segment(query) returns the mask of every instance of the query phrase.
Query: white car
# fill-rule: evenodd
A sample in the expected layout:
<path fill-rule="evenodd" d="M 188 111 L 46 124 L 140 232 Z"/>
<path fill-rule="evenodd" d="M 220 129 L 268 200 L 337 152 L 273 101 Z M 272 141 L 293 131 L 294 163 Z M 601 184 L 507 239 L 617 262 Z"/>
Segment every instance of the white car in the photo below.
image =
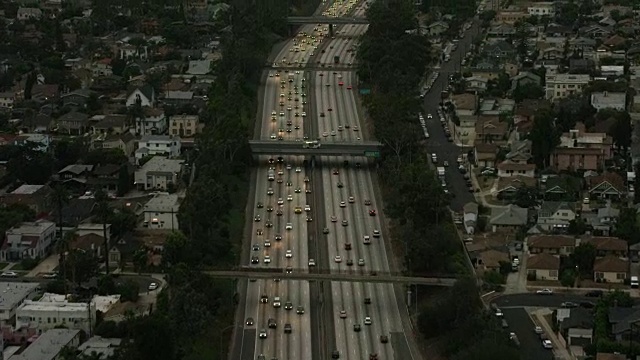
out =
<path fill-rule="evenodd" d="M 553 349 L 553 345 L 551 341 L 547 339 L 546 339 L 542 341 L 542 346 L 546 349 Z"/>
<path fill-rule="evenodd" d="M 553 294 L 553 290 L 549 289 L 541 289 L 536 291 L 536 294 L 543 295 L 551 295 Z"/>
<path fill-rule="evenodd" d="M 346 207 L 346 203 L 345 201 L 341 201 L 340 203 L 340 207 L 342 208 Z"/>
<path fill-rule="evenodd" d="M 341 263 L 342 261 L 342 257 L 340 255 L 336 255 L 334 259 L 335 262 L 337 263 Z"/>
<path fill-rule="evenodd" d="M 265 255 L 264 258 L 263 262 L 267 264 L 268 264 L 272 261 L 271 260 L 269 255 Z"/>
<path fill-rule="evenodd" d="M 306 212 L 310 212 L 311 210 L 311 209 L 310 205 L 305 205 L 304 210 Z"/>
<path fill-rule="evenodd" d="M 10 271 L 5 271 L 7 272 L 2 272 L 0 275 L 0 277 L 5 277 L 14 278 L 18 277 L 18 274 L 16 272 Z"/>
<path fill-rule="evenodd" d="M 148 289 L 150 291 L 156 290 L 158 288 L 158 284 L 155 282 L 153 282 L 149 284 Z"/>
<path fill-rule="evenodd" d="M 367 316 L 366 316 L 364 320 L 364 325 L 370 325 L 372 324 L 371 317 Z"/>
<path fill-rule="evenodd" d="M 310 257 L 308 264 L 308 266 L 313 267 L 311 266 L 316 266 L 316 264 L 315 259 L 311 258 Z"/>
<path fill-rule="evenodd" d="M 274 140 L 277 139 L 276 135 L 275 134 L 271 134 L 270 137 L 270 139 Z"/>
<path fill-rule="evenodd" d="M 271 244 L 270 239 L 269 241 L 268 239 L 264 241 L 264 247 L 271 247 Z"/>
<path fill-rule="evenodd" d="M 278 198 L 278 202 L 277 200 L 278 205 L 283 205 L 284 203 L 283 199 L 282 198 Z"/>
<path fill-rule="evenodd" d="M 281 307 L 281 301 L 280 297 L 274 297 L 273 302 L 273 306 L 274 308 L 278 308 Z"/>
<path fill-rule="evenodd" d="M 307 116 L 306 112 L 302 112 L 301 115 L 302 117 L 306 117 Z"/>
<path fill-rule="evenodd" d="M 292 258 L 293 256 L 292 250 L 288 249 L 290 250 L 286 250 L 285 257 L 288 258 Z"/>
<path fill-rule="evenodd" d="M 285 227 L 286 230 L 292 230 L 292 223 L 287 223 Z"/>
<path fill-rule="evenodd" d="M 287 197 L 287 201 L 293 201 L 293 196 L 292 195 L 288 195 Z"/>
<path fill-rule="evenodd" d="M 349 203 L 353 203 L 355 202 L 355 198 L 352 196 L 351 195 L 348 199 Z"/>
<path fill-rule="evenodd" d="M 430 119 L 434 118 L 433 117 L 432 114 L 427 114 L 427 118 Z"/>
<path fill-rule="evenodd" d="M 299 173 L 303 170 L 299 167 L 296 167 L 295 172 L 297 173 Z"/>
<path fill-rule="evenodd" d="M 369 235 L 365 235 L 364 234 L 363 239 L 364 244 L 370 244 L 371 242 L 370 236 Z"/>
<path fill-rule="evenodd" d="M 373 232 L 373 237 L 375 238 L 380 237 L 380 231 L 376 229 L 374 229 Z"/>

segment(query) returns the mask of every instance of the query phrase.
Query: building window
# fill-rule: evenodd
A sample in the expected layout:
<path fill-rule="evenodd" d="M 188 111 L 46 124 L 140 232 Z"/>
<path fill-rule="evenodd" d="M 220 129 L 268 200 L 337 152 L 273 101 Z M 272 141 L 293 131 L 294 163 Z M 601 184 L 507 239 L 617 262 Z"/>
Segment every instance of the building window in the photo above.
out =
<path fill-rule="evenodd" d="M 626 279 L 626 273 L 618 273 L 617 272 L 616 277 L 618 280 L 622 280 Z"/>

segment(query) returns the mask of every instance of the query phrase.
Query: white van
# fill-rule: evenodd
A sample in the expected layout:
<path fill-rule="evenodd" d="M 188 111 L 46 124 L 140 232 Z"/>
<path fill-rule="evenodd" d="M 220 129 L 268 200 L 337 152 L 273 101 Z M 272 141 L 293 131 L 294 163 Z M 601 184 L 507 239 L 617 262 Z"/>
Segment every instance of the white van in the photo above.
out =
<path fill-rule="evenodd" d="M 638 276 L 631 276 L 631 278 L 630 282 L 631 288 L 638 288 L 639 286 L 639 280 Z"/>

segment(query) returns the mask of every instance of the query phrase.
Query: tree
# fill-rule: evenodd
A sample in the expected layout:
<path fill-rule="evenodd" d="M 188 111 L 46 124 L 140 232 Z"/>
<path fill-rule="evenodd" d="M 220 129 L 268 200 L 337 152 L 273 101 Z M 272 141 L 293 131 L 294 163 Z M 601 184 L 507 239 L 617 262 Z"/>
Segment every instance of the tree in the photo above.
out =
<path fill-rule="evenodd" d="M 625 112 L 621 112 L 617 117 L 615 123 L 610 131 L 610 134 L 612 137 L 616 146 L 623 151 L 622 153 L 626 154 L 628 149 L 631 145 L 631 136 L 632 132 L 631 119 L 629 113 Z"/>
<path fill-rule="evenodd" d="M 139 285 L 135 281 L 131 280 L 127 280 L 121 284 L 117 286 L 117 290 L 121 297 L 121 301 L 127 301 L 136 302 L 139 297 Z"/>
<path fill-rule="evenodd" d="M 514 198 L 514 204 L 520 207 L 525 208 L 530 208 L 536 206 L 538 203 L 538 189 L 534 187 L 520 186 L 516 191 Z"/>
<path fill-rule="evenodd" d="M 615 235 L 627 241 L 631 245 L 640 242 L 640 238 L 639 229 L 637 222 L 637 217 L 635 208 L 622 208 L 620 212 L 619 218 L 616 224 Z"/>
<path fill-rule="evenodd" d="M 593 268 L 597 253 L 594 245 L 590 243 L 583 243 L 576 247 L 570 257 L 571 262 L 575 267 L 579 274 L 585 277 L 590 277 L 593 273 Z"/>
<path fill-rule="evenodd" d="M 121 197 L 128 193 L 130 189 L 132 184 L 132 180 L 130 174 L 128 166 L 125 164 L 120 167 L 118 179 L 117 195 Z"/>
<path fill-rule="evenodd" d="M 98 112 L 102 107 L 102 104 L 101 104 L 97 93 L 91 92 L 88 97 L 86 102 L 85 105 L 86 110 L 91 114 Z"/>
<path fill-rule="evenodd" d="M 535 163 L 541 168 L 546 168 L 548 165 L 549 157 L 555 148 L 559 143 L 559 134 L 555 127 L 552 110 L 547 109 L 539 109 L 535 114 L 533 127 L 528 137 L 532 142 L 532 152 Z"/>
<path fill-rule="evenodd" d="M 109 246 L 107 228 L 107 224 L 110 217 L 112 216 L 113 212 L 108 203 L 108 195 L 102 190 L 100 189 L 95 192 L 94 197 L 96 201 L 96 206 L 94 211 L 97 218 L 103 225 L 104 252 L 105 270 L 106 274 L 109 274 Z"/>
<path fill-rule="evenodd" d="M 99 268 L 97 259 L 91 253 L 78 249 L 72 249 L 67 254 L 64 265 L 66 269 L 64 271 L 67 275 L 67 279 L 77 285 L 79 285 L 89 280 L 97 274 Z"/>
<path fill-rule="evenodd" d="M 537 84 L 533 83 L 526 83 L 522 85 L 518 85 L 513 92 L 513 97 L 517 104 L 527 99 L 540 99 L 544 97 L 545 91 L 543 87 Z"/>

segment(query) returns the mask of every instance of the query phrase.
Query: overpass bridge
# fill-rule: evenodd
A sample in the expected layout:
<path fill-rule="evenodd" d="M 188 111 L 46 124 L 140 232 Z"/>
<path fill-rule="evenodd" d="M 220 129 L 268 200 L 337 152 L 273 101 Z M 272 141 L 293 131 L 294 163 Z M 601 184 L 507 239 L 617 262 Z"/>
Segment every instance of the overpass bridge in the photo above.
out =
<path fill-rule="evenodd" d="M 320 273 L 298 272 L 287 273 L 282 269 L 266 269 L 262 271 L 258 268 L 253 269 L 225 271 L 205 271 L 205 273 L 214 278 L 238 278 L 261 279 L 272 279 L 277 278 L 283 280 L 330 281 L 353 282 L 380 283 L 397 283 L 449 287 L 453 286 L 456 283 L 457 279 L 453 277 L 422 277 L 402 276 L 386 274 L 359 274 L 346 272 L 344 273 Z"/>
<path fill-rule="evenodd" d="M 348 142 L 325 142 L 319 141 L 319 147 L 315 148 L 305 148 L 304 142 L 294 141 L 260 140 L 250 140 L 249 143 L 253 155 L 297 155 L 320 156 L 340 156 L 344 155 L 359 156 L 364 156 L 374 158 L 379 158 L 382 143 L 370 141 Z"/>
<path fill-rule="evenodd" d="M 346 64 L 301 64 L 297 66 L 295 65 L 278 65 L 266 64 L 265 67 L 268 70 L 272 70 L 280 72 L 295 71 L 357 71 L 357 64 L 348 65 Z"/>
<path fill-rule="evenodd" d="M 302 17 L 304 16 L 291 16 L 287 18 L 287 23 L 294 25 L 317 24 L 339 25 L 354 24 L 369 24 L 369 20 L 365 18 L 347 17 L 338 17 L 316 16 Z"/>

